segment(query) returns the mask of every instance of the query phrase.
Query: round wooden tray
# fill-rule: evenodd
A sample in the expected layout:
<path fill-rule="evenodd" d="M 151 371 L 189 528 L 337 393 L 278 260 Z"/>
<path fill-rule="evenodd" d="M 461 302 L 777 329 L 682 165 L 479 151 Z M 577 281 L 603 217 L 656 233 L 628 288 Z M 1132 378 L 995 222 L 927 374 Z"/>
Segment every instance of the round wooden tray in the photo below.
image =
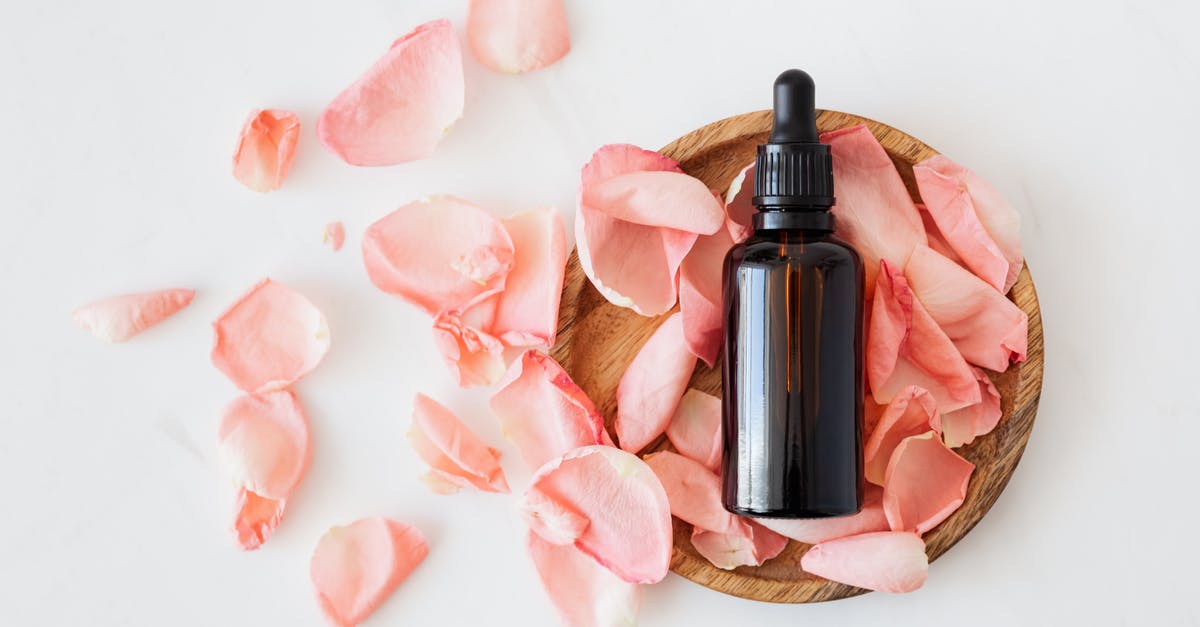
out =
<path fill-rule="evenodd" d="M 1039 304 L 1027 265 L 1008 296 L 1029 315 L 1027 360 L 1001 374 L 989 373 L 1002 397 L 1002 419 L 994 431 L 958 451 L 976 465 L 963 506 L 925 536 L 929 559 L 935 560 L 969 532 L 995 502 L 1014 471 L 1030 435 L 1040 395 L 1043 367 L 1043 340 Z M 615 393 L 620 377 L 638 350 L 664 317 L 648 318 L 610 303 L 589 283 L 573 252 L 568 263 L 562 299 L 558 341 L 551 353 L 597 405 L 610 424 L 616 413 Z M 781 554 L 760 567 L 743 567 L 730 571 L 719 570 L 698 554 L 690 543 L 691 525 L 674 518 L 674 552 L 670 568 L 679 575 L 723 593 L 762 601 L 794 603 L 834 600 L 862 594 L 865 590 L 812 576 L 800 569 L 800 558 L 810 546 L 793 540 Z M 765 141 L 771 122 L 771 112 L 761 111 L 728 118 L 693 131 L 666 146 L 661 152 L 679 162 L 685 171 L 723 193 L 737 173 L 754 158 L 756 145 Z M 937 153 L 932 148 L 902 132 L 872 120 L 841 112 L 821 111 L 816 123 L 822 132 L 865 123 L 889 153 L 914 199 L 918 199 L 911 166 Z M 717 396 L 721 395 L 720 366 L 709 368 L 700 361 L 689 385 Z M 647 449 L 656 450 L 670 446 L 664 436 Z"/>

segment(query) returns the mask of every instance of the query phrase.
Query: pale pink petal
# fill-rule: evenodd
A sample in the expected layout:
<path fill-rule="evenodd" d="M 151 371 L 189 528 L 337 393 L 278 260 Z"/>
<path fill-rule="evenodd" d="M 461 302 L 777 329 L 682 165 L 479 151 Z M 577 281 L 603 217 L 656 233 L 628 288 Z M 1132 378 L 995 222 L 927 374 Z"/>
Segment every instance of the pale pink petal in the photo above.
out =
<path fill-rule="evenodd" d="M 75 324 L 99 339 L 109 342 L 123 342 L 144 330 L 158 323 L 189 305 L 194 297 L 194 291 L 189 289 L 170 289 L 158 291 L 124 295 L 97 301 L 80 307 L 73 312 L 72 317 Z"/>
<path fill-rule="evenodd" d="M 672 515 L 700 528 L 721 533 L 746 535 L 745 527 L 749 520 L 730 513 L 723 507 L 721 480 L 717 474 L 700 463 L 670 451 L 662 451 L 646 456 L 645 461 L 657 476 L 666 492 Z"/>
<path fill-rule="evenodd" d="M 563 0 L 470 0 L 467 22 L 467 37 L 472 53 L 481 64 L 495 71 L 514 74 L 527 72 L 547 67 L 565 56 L 570 49 L 570 40 Z"/>
<path fill-rule="evenodd" d="M 291 289 L 270 279 L 263 279 L 213 322 L 214 344 L 211 353 L 211 362 L 242 390 L 249 392 L 261 392 L 286 387 L 303 377 L 319 364 L 330 347 L 329 329 L 324 316 L 307 298 Z"/>
<path fill-rule="evenodd" d="M 912 385 L 904 388 L 893 397 L 882 413 L 864 448 L 864 466 L 866 479 L 877 485 L 884 485 L 888 463 L 897 445 L 907 437 L 924 433 L 932 428 L 939 430 L 939 415 L 936 401 L 929 392 L 918 386 Z"/>
<path fill-rule="evenodd" d="M 672 418 L 694 369 L 697 358 L 689 351 L 685 341 L 681 313 L 671 314 L 654 332 L 642 347 L 622 376 L 617 389 L 618 416 L 614 427 L 622 449 L 633 452 L 641 450 L 663 433 Z"/>
<path fill-rule="evenodd" d="M 647 464 L 634 455 L 611 446 L 594 445 L 577 448 L 549 462 L 536 472 L 526 493 L 527 503 L 555 502 L 587 519 L 589 523 L 575 541 L 574 545 L 624 580 L 633 583 L 655 583 L 666 575 L 672 551 L 672 528 L 670 507 L 662 485 Z"/>
<path fill-rule="evenodd" d="M 433 333 L 434 341 L 446 364 L 455 376 L 459 385 L 463 387 L 488 386 L 498 382 L 505 372 L 503 356 L 504 346 L 500 340 L 483 331 L 465 324 L 457 312 L 446 311 L 437 315 L 433 324 Z"/>
<path fill-rule="evenodd" d="M 898 531 L 915 531 L 921 535 L 935 527 L 961 506 L 965 498 L 968 484 L 974 465 L 946 447 L 936 432 L 928 431 L 923 434 L 905 438 L 895 449 L 887 469 L 883 495 L 883 508 L 892 529 Z"/>
<path fill-rule="evenodd" d="M 680 267 L 679 290 L 679 305 L 683 320 L 685 338 L 690 351 L 711 367 L 715 364 L 723 342 L 724 314 L 722 307 L 723 264 L 725 256 L 734 243 L 728 229 L 722 229 L 711 235 L 700 236 Z"/>
<path fill-rule="evenodd" d="M 396 41 L 384 56 L 329 104 L 318 119 L 317 132 L 323 145 L 348 163 L 363 166 L 393 165 L 422 158 L 432 153 L 439 141 L 462 115 L 464 104 L 464 78 L 460 47 L 453 27 L 448 20 L 442 19 L 426 23 Z"/>
<path fill-rule="evenodd" d="M 755 522 L 784 536 L 809 544 L 815 544 L 842 537 L 872 532 L 889 530 L 889 525 L 882 508 L 882 489 L 874 485 L 867 485 L 864 494 L 863 508 L 854 515 L 825 518 L 805 519 L 755 518 Z"/>
<path fill-rule="evenodd" d="M 269 192 L 280 188 L 290 169 L 300 130 L 300 124 L 297 115 L 284 109 L 253 110 L 241 129 L 237 147 L 233 156 L 233 176 L 246 187 L 256 192 Z"/>
<path fill-rule="evenodd" d="M 508 493 L 509 489 L 504 473 L 498 462 L 500 453 L 489 447 L 456 416 L 441 404 L 422 394 L 417 394 L 414 402 L 413 423 L 408 435 L 411 446 L 440 478 L 461 487 L 471 486 L 482 491 Z"/>
<path fill-rule="evenodd" d="M 431 315 L 450 310 L 460 310 L 504 288 L 505 279 L 513 265 L 513 243 L 500 221 L 484 210 L 466 201 L 450 196 L 437 196 L 405 205 L 371 225 L 364 235 L 362 249 L 364 263 L 371 281 L 381 290 L 401 297 L 422 308 Z"/>
<path fill-rule="evenodd" d="M 545 591 L 555 608 L 564 627 L 629 627 L 636 624 L 636 618 L 640 604 L 640 586 L 623 580 L 572 545 L 557 545 L 546 541 L 532 530 L 527 537 L 527 547 Z"/>
<path fill-rule="evenodd" d="M 723 228 L 725 214 L 719 201 L 703 182 L 687 174 L 668 170 L 628 172 L 597 181 L 580 189 L 583 203 L 614 218 L 636 224 L 663 227 L 702 234 L 712 234 Z"/>
<path fill-rule="evenodd" d="M 927 245 L 932 249 L 958 264 L 963 265 L 962 261 L 941 234 L 936 223 L 923 204 L 917 203 L 918 209 L 921 215 L 924 226 L 927 239 Z"/>
<path fill-rule="evenodd" d="M 881 270 L 877 274 L 878 285 L 874 295 L 866 348 L 866 368 L 872 395 L 877 403 L 886 404 L 908 385 L 917 385 L 929 391 L 941 411 L 952 411 L 981 401 L 978 382 L 958 350 L 912 293 L 905 278 L 887 261 L 881 261 Z"/>
<path fill-rule="evenodd" d="M 722 414 L 721 399 L 695 389 L 688 389 L 682 397 L 666 430 L 667 435 L 673 446 L 683 455 L 700 463 L 714 472 L 718 469 L 722 456 Z"/>
<path fill-rule="evenodd" d="M 973 442 L 975 438 L 991 432 L 998 423 L 1002 415 L 1000 395 L 985 372 L 978 368 L 971 368 L 979 382 L 982 402 L 942 415 L 935 420 L 935 430 L 940 431 L 947 446 L 954 448 Z"/>
<path fill-rule="evenodd" d="M 1023 265 L 1020 237 L 1020 215 L 993 186 L 973 172 L 942 155 L 936 155 L 914 166 L 913 171 L 921 196 L 947 242 L 965 262 L 966 266 L 986 282 L 1004 293 L 1015 283 Z"/>
<path fill-rule="evenodd" d="M 273 533 L 280 521 L 286 506 L 286 499 L 273 499 L 260 496 L 244 488 L 240 488 L 236 490 L 232 531 L 236 542 L 244 550 L 254 550 L 260 547 Z"/>
<path fill-rule="evenodd" d="M 820 140 L 831 147 L 835 183 L 836 203 L 832 210 L 837 222 L 837 235 L 852 244 L 863 258 L 866 280 L 866 296 L 870 298 L 875 287 L 880 260 L 884 259 L 902 269 L 913 247 L 927 243 L 922 220 L 893 163 L 884 149 L 864 124 L 821 134 Z"/>
<path fill-rule="evenodd" d="M 531 531 L 537 534 L 545 541 L 558 545 L 573 545 L 584 533 L 590 524 L 590 520 L 571 505 L 558 500 L 541 491 L 529 490 L 518 504 L 518 512 Z"/>
<path fill-rule="evenodd" d="M 917 534 L 908 532 L 886 531 L 849 536 L 814 545 L 801 559 L 801 567 L 807 572 L 834 581 L 871 590 L 894 593 L 912 592 L 924 585 L 928 572 L 928 563 L 924 543 Z"/>
<path fill-rule="evenodd" d="M 490 401 L 490 407 L 499 420 L 505 436 L 515 444 L 522 457 L 530 467 L 536 469 L 548 461 L 578 447 L 591 444 L 612 444 L 604 426 L 604 420 L 588 397 L 570 378 L 560 365 L 549 356 L 530 349 L 513 362 Z"/>
<path fill-rule="evenodd" d="M 729 221 L 727 225 L 731 238 L 736 242 L 740 242 L 747 238 L 752 232 L 752 217 L 757 211 L 751 201 L 753 194 L 753 186 L 755 175 L 755 163 L 749 163 L 733 180 L 725 195 L 726 211 Z"/>
<path fill-rule="evenodd" d="M 383 602 L 428 555 L 428 546 L 422 534 L 411 526 L 388 519 L 375 517 L 359 520 L 347 526 L 330 528 L 320 539 L 310 560 L 310 576 L 321 609 L 332 622 L 341 627 L 351 627 L 360 623 L 379 607 Z"/>
<path fill-rule="evenodd" d="M 500 295 L 490 331 L 509 345 L 544 345 L 548 348 L 554 345 L 558 323 L 558 315 L 568 250 L 562 217 L 554 207 L 518 213 L 504 220 L 503 225 L 512 240 L 514 251 L 513 266 L 505 281 L 505 288 Z"/>
<path fill-rule="evenodd" d="M 787 538 L 755 523 L 747 521 L 744 533 L 721 533 L 693 527 L 691 543 L 699 553 L 715 566 L 724 570 L 730 570 L 742 566 L 758 566 L 779 555 L 787 545 Z"/>
<path fill-rule="evenodd" d="M 1011 362 L 1019 362 L 1025 360 L 1027 349 L 1028 317 L 1019 307 L 971 273 L 928 247 L 919 246 L 913 252 L 904 271 L 912 292 L 969 363 L 1003 373 Z"/>
<path fill-rule="evenodd" d="M 342 248 L 345 237 L 344 225 L 340 222 L 331 222 L 325 226 L 322 239 L 324 243 L 328 245 L 334 252 L 338 251 Z"/>

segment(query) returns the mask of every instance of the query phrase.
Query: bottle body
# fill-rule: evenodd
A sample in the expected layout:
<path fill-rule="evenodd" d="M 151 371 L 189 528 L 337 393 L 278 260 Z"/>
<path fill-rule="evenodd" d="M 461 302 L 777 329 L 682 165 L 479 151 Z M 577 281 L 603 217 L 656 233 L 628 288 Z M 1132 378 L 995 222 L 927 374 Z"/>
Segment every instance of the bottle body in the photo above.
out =
<path fill-rule="evenodd" d="M 742 244 L 732 247 L 724 262 L 724 310 L 726 322 L 723 374 L 723 502 L 731 512 L 750 516 L 812 518 L 853 514 L 861 509 L 863 480 L 862 440 L 863 378 L 863 265 L 855 250 L 823 230 L 780 229 L 760 230 Z"/>

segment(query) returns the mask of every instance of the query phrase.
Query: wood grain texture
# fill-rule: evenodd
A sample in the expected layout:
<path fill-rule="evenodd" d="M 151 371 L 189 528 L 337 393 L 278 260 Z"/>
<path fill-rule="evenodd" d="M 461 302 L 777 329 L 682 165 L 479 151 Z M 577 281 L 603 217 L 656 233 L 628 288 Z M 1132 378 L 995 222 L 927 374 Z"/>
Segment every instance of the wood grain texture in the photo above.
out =
<path fill-rule="evenodd" d="M 969 532 L 995 503 L 1017 465 L 1030 434 L 1040 397 L 1043 368 L 1043 343 L 1041 317 L 1034 283 L 1026 266 L 1008 296 L 1029 315 L 1028 357 L 1025 362 L 1010 367 L 1004 374 L 989 373 L 1001 395 L 1003 415 L 997 429 L 958 451 L 976 465 L 963 506 L 925 537 L 929 559 L 935 560 Z M 616 414 L 615 391 L 622 373 L 646 339 L 667 316 L 648 318 L 609 303 L 587 280 L 573 252 L 568 265 L 561 306 L 558 341 L 552 353 L 577 383 L 588 393 L 611 426 Z M 764 601 L 790 603 L 827 601 L 858 595 L 867 591 L 803 573 L 798 563 L 809 545 L 793 541 L 778 557 L 757 568 L 742 567 L 732 571 L 718 570 L 696 552 L 690 542 L 691 526 L 675 518 L 672 570 L 688 579 L 727 594 Z M 768 110 L 727 118 L 694 131 L 665 146 L 660 152 L 677 160 L 683 169 L 716 190 L 725 190 L 741 168 L 753 160 L 757 143 L 765 141 L 772 118 Z M 821 132 L 865 123 L 889 153 L 914 199 L 918 198 L 911 165 L 937 153 L 919 140 L 878 122 L 845 113 L 823 110 L 816 121 Z M 710 369 L 699 361 L 690 386 L 721 396 L 720 364 Z M 643 452 L 669 447 L 664 436 Z"/>

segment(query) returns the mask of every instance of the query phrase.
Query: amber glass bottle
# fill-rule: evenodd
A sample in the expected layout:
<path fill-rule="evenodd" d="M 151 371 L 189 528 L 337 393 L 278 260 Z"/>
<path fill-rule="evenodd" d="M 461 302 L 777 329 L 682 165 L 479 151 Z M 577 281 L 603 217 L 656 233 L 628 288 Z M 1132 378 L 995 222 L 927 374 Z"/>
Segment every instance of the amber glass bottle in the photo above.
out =
<path fill-rule="evenodd" d="M 756 164 L 754 235 L 728 252 L 724 267 L 725 358 L 723 369 L 723 498 L 726 509 L 747 516 L 813 518 L 853 514 L 861 509 L 863 484 L 861 427 L 862 403 L 863 266 L 857 251 L 834 236 L 832 163 L 829 146 L 819 143 L 815 123 L 813 79 L 800 70 L 788 70 L 775 81 L 775 121 L 768 143 L 759 146 Z"/>

